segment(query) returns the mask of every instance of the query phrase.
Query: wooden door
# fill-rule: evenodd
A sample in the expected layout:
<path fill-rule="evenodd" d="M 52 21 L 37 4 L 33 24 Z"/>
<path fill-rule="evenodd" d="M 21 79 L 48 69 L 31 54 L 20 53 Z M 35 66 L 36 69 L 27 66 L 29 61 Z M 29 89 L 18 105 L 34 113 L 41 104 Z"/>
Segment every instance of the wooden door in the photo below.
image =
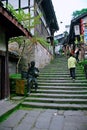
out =
<path fill-rule="evenodd" d="M 0 59 L 0 100 L 1 98 L 1 57 Z"/>

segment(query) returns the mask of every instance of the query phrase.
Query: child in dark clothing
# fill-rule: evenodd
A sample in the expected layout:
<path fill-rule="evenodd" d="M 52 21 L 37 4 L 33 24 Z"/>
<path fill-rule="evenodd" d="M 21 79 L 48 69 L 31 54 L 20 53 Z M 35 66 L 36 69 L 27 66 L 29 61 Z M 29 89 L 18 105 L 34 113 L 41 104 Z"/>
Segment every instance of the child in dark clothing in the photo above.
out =
<path fill-rule="evenodd" d="M 37 79 L 38 75 L 39 77 L 39 69 L 35 67 L 35 62 L 33 60 L 30 64 L 29 68 L 28 69 L 28 82 L 29 94 L 31 91 L 31 87 L 33 87 L 32 84 L 32 82 L 35 86 L 35 90 L 36 92 L 38 86 Z"/>

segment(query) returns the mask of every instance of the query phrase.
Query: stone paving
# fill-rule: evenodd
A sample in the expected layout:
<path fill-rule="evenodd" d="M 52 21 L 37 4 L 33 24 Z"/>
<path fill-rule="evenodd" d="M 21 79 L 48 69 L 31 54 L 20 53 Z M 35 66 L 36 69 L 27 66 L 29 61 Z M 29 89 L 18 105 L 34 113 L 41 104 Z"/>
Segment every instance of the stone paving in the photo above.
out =
<path fill-rule="evenodd" d="M 17 96 L 16 95 L 15 100 L 4 99 L 5 100 L 0 100 L 0 120 L 1 118 L 1 117 L 9 111 L 11 111 L 13 109 L 14 110 L 21 102 L 24 98 L 23 96 L 21 97 L 22 96 Z M 12 98 L 14 99 L 14 97 Z"/>
<path fill-rule="evenodd" d="M 25 110 L 21 109 L 17 111 L 16 111 L 11 114 L 12 115 L 8 117 L 8 119 L 1 123 L 0 124 L 0 130 L 87 130 L 87 111 L 69 111 L 68 109 L 68 111 L 47 109 L 27 109 Z"/>

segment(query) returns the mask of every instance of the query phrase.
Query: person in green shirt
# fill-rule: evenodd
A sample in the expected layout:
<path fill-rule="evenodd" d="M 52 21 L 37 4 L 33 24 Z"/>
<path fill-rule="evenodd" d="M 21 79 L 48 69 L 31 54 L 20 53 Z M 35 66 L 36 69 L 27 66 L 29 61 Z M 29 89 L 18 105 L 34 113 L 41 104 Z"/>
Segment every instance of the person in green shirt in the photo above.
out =
<path fill-rule="evenodd" d="M 73 80 L 75 80 L 76 75 L 75 74 L 76 63 L 77 63 L 76 59 L 70 52 L 68 60 L 68 68 L 70 72 L 70 75 Z"/>

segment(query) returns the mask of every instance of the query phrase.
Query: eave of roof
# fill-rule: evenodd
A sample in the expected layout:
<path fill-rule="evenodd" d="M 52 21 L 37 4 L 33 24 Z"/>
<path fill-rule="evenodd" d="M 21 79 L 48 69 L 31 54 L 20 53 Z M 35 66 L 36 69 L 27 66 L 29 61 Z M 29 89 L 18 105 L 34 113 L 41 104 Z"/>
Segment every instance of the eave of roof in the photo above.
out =
<path fill-rule="evenodd" d="M 85 14 L 82 14 L 77 17 L 73 19 L 72 20 L 72 24 L 74 21 L 74 23 L 83 18 L 87 16 L 87 13 L 83 13 Z"/>
<path fill-rule="evenodd" d="M 71 20 L 70 30 L 69 35 L 69 42 L 73 40 L 74 38 L 74 25 L 79 24 L 80 24 L 80 20 L 85 17 L 87 16 L 87 13 L 85 13 Z"/>
<path fill-rule="evenodd" d="M 87 16 L 87 13 L 85 13 L 71 20 L 71 23 L 70 30 L 72 30 L 73 26 L 80 22 L 80 18 L 81 19 Z"/>
<path fill-rule="evenodd" d="M 54 29 L 55 31 L 59 30 L 58 22 L 57 21 L 54 9 L 53 5 L 51 0 L 43 0 L 41 4 L 42 7 L 45 13 L 46 19 L 47 22 L 50 28 L 50 29 Z"/>
<path fill-rule="evenodd" d="M 24 29 L 23 25 L 20 24 L 14 16 L 13 18 L 13 16 L 8 10 L 3 7 L 1 3 L 0 4 L 0 23 L 2 27 L 3 25 L 4 30 L 5 28 L 6 33 L 9 38 L 12 37 L 21 36 L 21 35 L 29 37 L 32 37 L 31 33 L 25 28 Z"/>

